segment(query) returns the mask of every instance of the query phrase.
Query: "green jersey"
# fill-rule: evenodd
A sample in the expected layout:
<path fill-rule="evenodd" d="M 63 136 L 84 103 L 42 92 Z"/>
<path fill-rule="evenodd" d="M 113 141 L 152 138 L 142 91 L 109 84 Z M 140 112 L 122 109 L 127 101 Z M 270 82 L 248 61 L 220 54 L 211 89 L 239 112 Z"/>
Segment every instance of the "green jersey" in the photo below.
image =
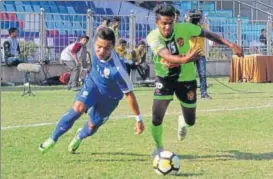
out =
<path fill-rule="evenodd" d="M 165 48 L 169 50 L 171 54 L 176 55 L 185 55 L 190 49 L 190 38 L 194 36 L 199 36 L 201 33 L 201 27 L 188 23 L 178 23 L 174 24 L 173 31 L 172 35 L 168 38 L 164 38 L 160 33 L 158 28 L 150 32 L 147 37 L 147 42 L 151 49 L 154 55 L 155 72 L 157 76 L 164 77 L 174 77 L 178 79 L 178 81 L 191 81 L 196 79 L 196 73 L 195 66 L 193 62 L 187 63 L 174 68 L 168 68 L 163 65 L 162 58 L 158 54 L 159 51 Z"/>

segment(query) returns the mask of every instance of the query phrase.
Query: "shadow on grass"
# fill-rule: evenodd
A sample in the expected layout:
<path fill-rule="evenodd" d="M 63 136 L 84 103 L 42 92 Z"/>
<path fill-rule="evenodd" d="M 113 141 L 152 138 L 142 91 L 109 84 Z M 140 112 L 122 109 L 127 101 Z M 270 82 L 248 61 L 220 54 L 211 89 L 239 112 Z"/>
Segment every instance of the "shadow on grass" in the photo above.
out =
<path fill-rule="evenodd" d="M 229 153 L 231 158 L 233 159 L 240 160 L 273 160 L 273 152 L 261 153 L 253 153 L 245 152 L 241 152 L 237 150 L 231 150 L 227 151 L 223 151 Z"/>
<path fill-rule="evenodd" d="M 178 155 L 181 160 L 185 159 L 190 160 L 200 160 L 205 159 L 217 161 L 221 161 L 236 160 L 273 160 L 273 152 L 263 153 L 257 153 L 241 152 L 237 150 L 230 150 L 228 151 L 222 151 L 226 154 L 207 155 Z"/>
<path fill-rule="evenodd" d="M 118 156 L 116 155 L 123 156 L 135 156 L 146 157 L 150 157 L 150 155 L 146 154 L 131 153 L 121 152 L 94 152 L 96 153 L 91 153 L 91 155 L 111 155 Z"/>
<path fill-rule="evenodd" d="M 178 173 L 178 174 L 174 176 L 177 177 L 175 176 L 180 177 L 191 177 L 195 176 L 195 177 L 203 175 L 203 173 L 186 173 L 180 172 L 182 173 Z"/>
<path fill-rule="evenodd" d="M 146 158 L 151 156 L 149 155 L 140 154 L 134 153 L 116 152 L 95 152 L 93 153 L 84 153 L 93 156 L 107 156 L 107 160 L 106 158 L 102 158 L 92 157 L 90 159 L 86 159 L 82 160 L 80 158 L 80 161 L 86 161 L 103 162 L 150 162 L 149 158 Z M 80 153 L 76 152 L 78 153 L 74 153 L 74 155 L 83 154 L 79 152 Z M 125 158 L 117 158 L 120 157 L 122 156 Z M 133 158 L 126 158 L 128 157 L 135 157 Z M 114 157 L 117 156 L 119 157 Z"/>

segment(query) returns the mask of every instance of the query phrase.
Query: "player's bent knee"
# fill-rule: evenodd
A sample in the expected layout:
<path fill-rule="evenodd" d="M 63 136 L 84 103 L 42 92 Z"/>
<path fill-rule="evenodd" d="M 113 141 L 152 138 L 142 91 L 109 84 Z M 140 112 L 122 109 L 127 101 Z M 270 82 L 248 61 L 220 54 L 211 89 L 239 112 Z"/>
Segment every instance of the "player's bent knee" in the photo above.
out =
<path fill-rule="evenodd" d="M 154 126 L 158 126 L 162 124 L 163 118 L 159 117 L 153 117 L 152 123 Z"/>
<path fill-rule="evenodd" d="M 73 110 L 74 108 L 75 112 L 80 113 L 84 113 L 86 110 L 86 108 L 85 104 L 79 101 L 76 101 L 73 106 Z"/>

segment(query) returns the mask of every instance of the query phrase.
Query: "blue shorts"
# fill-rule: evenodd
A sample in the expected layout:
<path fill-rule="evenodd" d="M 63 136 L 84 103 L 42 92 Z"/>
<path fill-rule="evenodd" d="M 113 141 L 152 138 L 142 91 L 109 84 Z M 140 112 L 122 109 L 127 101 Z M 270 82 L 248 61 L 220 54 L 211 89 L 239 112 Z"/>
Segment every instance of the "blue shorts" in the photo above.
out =
<path fill-rule="evenodd" d="M 118 104 L 120 100 L 110 98 L 106 95 L 101 94 L 98 89 L 96 85 L 92 79 L 86 76 L 84 85 L 77 95 L 75 101 L 79 101 L 85 104 L 88 110 L 89 109 L 88 113 L 91 119 L 92 124 L 97 127 L 101 125 L 108 120 L 108 119 L 110 115 L 118 105 Z"/>

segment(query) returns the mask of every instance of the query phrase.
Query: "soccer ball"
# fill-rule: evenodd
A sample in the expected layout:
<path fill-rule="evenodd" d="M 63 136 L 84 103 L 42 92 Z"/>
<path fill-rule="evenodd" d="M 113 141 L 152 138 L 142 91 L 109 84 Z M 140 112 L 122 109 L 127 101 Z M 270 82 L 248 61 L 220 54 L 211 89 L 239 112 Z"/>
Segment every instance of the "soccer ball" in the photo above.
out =
<path fill-rule="evenodd" d="M 153 163 L 153 167 L 156 173 L 160 174 L 161 175 L 168 175 L 166 174 L 174 175 L 178 174 L 180 167 L 180 160 L 178 156 L 172 152 L 166 151 L 162 151 L 155 157 Z"/>

